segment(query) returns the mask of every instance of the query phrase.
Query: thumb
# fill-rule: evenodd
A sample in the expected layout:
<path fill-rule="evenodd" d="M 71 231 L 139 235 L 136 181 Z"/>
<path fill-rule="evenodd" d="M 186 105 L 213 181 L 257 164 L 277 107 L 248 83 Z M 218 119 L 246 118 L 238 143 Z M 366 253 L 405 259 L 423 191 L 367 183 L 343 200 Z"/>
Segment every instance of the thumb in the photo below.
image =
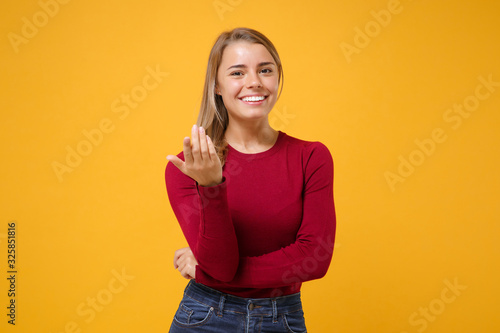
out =
<path fill-rule="evenodd" d="M 183 170 L 184 162 L 178 157 L 174 155 L 169 155 L 166 157 L 168 161 L 173 163 L 178 169 L 182 171 Z"/>

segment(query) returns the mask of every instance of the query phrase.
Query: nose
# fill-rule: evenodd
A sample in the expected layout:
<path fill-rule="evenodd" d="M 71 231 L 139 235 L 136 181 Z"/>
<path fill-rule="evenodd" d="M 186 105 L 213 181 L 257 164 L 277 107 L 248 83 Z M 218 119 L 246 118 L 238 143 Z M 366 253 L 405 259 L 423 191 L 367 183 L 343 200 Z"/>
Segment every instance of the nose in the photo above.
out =
<path fill-rule="evenodd" d="M 262 83 L 258 74 L 256 73 L 248 73 L 247 76 L 246 87 L 249 88 L 258 88 L 262 87 Z"/>

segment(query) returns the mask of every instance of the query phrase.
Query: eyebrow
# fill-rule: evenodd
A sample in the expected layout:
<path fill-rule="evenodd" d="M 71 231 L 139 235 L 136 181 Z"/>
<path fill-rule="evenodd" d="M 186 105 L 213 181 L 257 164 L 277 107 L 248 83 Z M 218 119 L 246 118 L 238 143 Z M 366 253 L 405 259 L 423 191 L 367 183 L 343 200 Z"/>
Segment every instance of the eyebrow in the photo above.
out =
<path fill-rule="evenodd" d="M 246 68 L 247 66 L 243 64 L 238 64 L 236 65 L 230 66 L 230 67 L 226 69 L 229 70 L 235 68 Z M 270 65 L 275 65 L 275 63 L 273 62 L 262 62 L 258 64 L 258 68 L 259 67 Z"/>

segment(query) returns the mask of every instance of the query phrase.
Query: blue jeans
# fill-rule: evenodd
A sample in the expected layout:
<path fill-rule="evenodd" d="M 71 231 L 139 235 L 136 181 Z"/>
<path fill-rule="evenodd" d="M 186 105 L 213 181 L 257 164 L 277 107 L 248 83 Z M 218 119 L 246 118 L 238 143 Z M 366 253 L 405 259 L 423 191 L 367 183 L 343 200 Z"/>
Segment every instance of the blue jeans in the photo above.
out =
<path fill-rule="evenodd" d="M 200 332 L 219 333 L 223 332 L 240 333 L 281 333 L 307 333 L 300 295 L 300 292 L 295 294 L 273 298 L 243 298 L 223 293 L 190 280 L 187 286 L 170 328 L 170 333 L 189 332 Z"/>

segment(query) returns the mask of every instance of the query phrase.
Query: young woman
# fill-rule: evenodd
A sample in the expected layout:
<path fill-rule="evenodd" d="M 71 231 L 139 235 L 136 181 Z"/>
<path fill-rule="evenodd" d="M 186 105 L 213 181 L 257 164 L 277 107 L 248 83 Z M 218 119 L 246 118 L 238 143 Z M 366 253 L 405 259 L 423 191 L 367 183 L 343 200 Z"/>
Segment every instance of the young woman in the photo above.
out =
<path fill-rule="evenodd" d="M 323 277 L 327 272 L 333 252 L 336 224 L 333 194 L 333 160 L 328 148 L 322 143 L 297 139 L 271 127 L 268 118 L 278 98 L 283 81 L 282 65 L 275 47 L 264 35 L 252 29 L 239 28 L 220 34 L 210 53 L 201 108 L 197 123 L 192 129 L 191 136 L 183 139 L 183 151 L 176 155 L 169 155 L 165 175 L 169 200 L 189 246 L 174 252 L 174 267 L 189 281 L 169 332 L 307 332 L 300 295 L 301 282 Z"/>

